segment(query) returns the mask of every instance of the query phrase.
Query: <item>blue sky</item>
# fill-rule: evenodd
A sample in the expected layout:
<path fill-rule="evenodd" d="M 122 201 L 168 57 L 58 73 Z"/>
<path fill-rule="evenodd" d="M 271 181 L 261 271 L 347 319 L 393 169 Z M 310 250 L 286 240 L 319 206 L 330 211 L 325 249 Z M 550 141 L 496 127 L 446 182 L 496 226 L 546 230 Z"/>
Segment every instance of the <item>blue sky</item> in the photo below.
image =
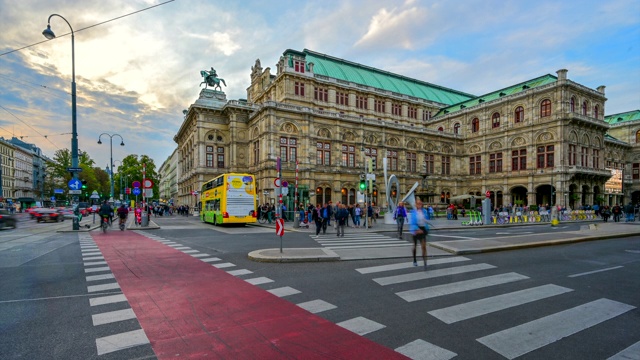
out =
<path fill-rule="evenodd" d="M 156 0 L 62 1 L 20 0 L 0 0 L 0 54 L 40 42 L 50 14 L 56 13 L 64 16 L 75 30 L 75 56 L 78 103 L 78 143 L 102 168 L 109 163 L 108 141 L 97 144 L 99 133 L 121 134 L 126 145 L 122 148 L 114 137 L 113 159 L 119 160 L 130 154 L 148 154 L 159 166 L 176 148 L 173 138 L 183 121 L 182 111 L 197 99 L 202 79 L 198 71 L 214 67 L 229 86 L 224 89 L 228 99 L 246 98 L 251 68 L 257 59 L 274 73 L 276 62 L 286 49 L 308 49 L 472 94 L 480 95 L 565 68 L 569 79 L 593 89 L 605 84 L 607 100 L 605 111 L 607 115 L 640 109 L 640 0 L 582 1 L 378 1 L 374 0 L 312 1 L 213 1 L 177 0 L 140 13 L 85 30 L 80 29 L 161 3 Z M 61 18 L 53 17 L 50 23 L 58 38 L 0 57 L 0 137 L 17 136 L 42 148 L 51 157 L 57 149 L 70 147 L 71 118 L 70 104 L 71 46 L 68 26 Z"/>

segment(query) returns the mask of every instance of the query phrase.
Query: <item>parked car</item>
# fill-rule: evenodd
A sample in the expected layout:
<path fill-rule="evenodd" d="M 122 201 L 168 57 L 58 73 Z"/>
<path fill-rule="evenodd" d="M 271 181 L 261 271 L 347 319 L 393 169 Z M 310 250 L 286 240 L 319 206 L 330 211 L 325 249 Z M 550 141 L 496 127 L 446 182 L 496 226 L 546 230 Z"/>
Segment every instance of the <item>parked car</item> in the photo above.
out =
<path fill-rule="evenodd" d="M 32 214 L 35 218 L 37 222 L 48 222 L 46 221 L 57 222 L 64 221 L 64 216 L 55 209 L 40 208 L 33 211 Z"/>
<path fill-rule="evenodd" d="M 8 210 L 4 209 L 0 209 L 0 228 L 16 228 L 16 224 L 17 220 L 15 214 L 11 214 Z"/>

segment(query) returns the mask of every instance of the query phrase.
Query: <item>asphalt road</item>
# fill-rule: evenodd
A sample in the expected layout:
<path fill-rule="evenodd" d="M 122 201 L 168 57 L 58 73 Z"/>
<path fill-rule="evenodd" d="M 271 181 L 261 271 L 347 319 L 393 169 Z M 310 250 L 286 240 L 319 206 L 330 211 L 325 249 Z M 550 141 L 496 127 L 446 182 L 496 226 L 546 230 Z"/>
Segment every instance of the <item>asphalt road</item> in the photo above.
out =
<path fill-rule="evenodd" d="M 281 239 L 269 228 L 254 227 L 216 228 L 189 218 L 156 218 L 162 229 L 139 232 L 155 239 L 169 240 L 218 258 L 227 271 L 337 324 L 341 324 L 386 347 L 407 353 L 416 348 L 443 359 L 457 355 L 456 359 L 500 359 L 517 357 L 524 359 L 606 359 L 636 344 L 629 351 L 637 357 L 640 338 L 640 298 L 637 294 L 640 282 L 640 237 L 627 238 L 459 257 L 430 258 L 428 271 L 412 267 L 408 258 L 317 263 L 257 263 L 247 259 L 247 253 L 255 249 L 279 247 Z M 86 272 L 90 248 L 86 241 L 88 234 L 60 233 L 52 231 L 60 224 L 42 224 L 50 228 L 25 226 L 0 232 L 0 353 L 3 359 L 45 358 L 120 359 L 155 358 L 151 345 L 143 344 L 101 355 L 97 353 L 96 340 L 117 334 L 136 332 L 141 327 L 135 317 L 94 326 L 102 313 L 116 311 L 127 312 L 126 302 L 91 307 L 89 300 L 99 295 L 120 295 L 119 288 L 88 293 L 88 286 L 105 284 L 110 280 L 88 281 Z M 288 232 L 282 240 L 285 247 L 316 247 L 320 245 L 309 234 Z M 473 236 L 495 236 L 495 232 L 510 232 L 515 230 L 473 228 Z M 517 231 L 554 231 L 549 228 L 532 226 Z M 456 230 L 447 233 L 466 236 Z"/>

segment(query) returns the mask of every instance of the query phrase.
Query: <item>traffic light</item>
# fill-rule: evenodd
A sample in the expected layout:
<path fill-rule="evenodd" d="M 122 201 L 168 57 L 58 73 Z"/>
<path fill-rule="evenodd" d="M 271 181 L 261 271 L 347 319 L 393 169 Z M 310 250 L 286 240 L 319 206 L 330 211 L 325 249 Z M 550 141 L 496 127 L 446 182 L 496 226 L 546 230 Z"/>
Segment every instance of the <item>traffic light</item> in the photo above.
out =
<path fill-rule="evenodd" d="M 363 191 L 366 189 L 366 182 L 365 180 L 361 180 L 359 186 L 360 190 Z"/>
<path fill-rule="evenodd" d="M 80 181 L 82 182 L 82 189 L 86 189 L 87 188 L 86 183 L 87 185 L 87 181 L 85 180 Z"/>
<path fill-rule="evenodd" d="M 370 173 L 374 173 L 376 171 L 377 167 L 377 159 L 375 158 L 371 158 L 371 160 Z"/>

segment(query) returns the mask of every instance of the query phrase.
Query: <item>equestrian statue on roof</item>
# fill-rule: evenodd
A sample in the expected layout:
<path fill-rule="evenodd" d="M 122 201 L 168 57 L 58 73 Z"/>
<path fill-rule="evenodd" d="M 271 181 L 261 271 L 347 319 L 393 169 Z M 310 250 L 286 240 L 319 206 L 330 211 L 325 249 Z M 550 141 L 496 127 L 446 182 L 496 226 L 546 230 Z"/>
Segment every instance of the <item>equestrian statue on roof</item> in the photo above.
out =
<path fill-rule="evenodd" d="M 224 79 L 218 77 L 216 70 L 215 70 L 212 66 L 210 71 L 208 71 L 204 70 L 200 71 L 201 76 L 205 79 L 204 80 L 200 85 L 205 84 L 205 88 L 206 90 L 207 86 L 212 86 L 214 90 L 218 88 L 221 92 L 222 90 L 220 83 L 225 84 L 223 85 L 227 86 L 224 80 Z"/>

